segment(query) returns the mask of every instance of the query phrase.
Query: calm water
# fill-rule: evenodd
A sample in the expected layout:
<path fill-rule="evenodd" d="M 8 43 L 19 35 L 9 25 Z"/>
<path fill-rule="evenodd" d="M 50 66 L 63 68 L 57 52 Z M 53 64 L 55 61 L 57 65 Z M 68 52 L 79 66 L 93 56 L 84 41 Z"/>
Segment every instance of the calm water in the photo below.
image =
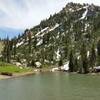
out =
<path fill-rule="evenodd" d="M 24 77 L 12 79 L 5 80 L 1 80 L 0 83 L 0 100 L 100 100 L 100 76 L 96 76 L 82 75 L 78 75 L 70 74 L 70 75 L 66 73 L 44 73 L 40 74 Z"/>

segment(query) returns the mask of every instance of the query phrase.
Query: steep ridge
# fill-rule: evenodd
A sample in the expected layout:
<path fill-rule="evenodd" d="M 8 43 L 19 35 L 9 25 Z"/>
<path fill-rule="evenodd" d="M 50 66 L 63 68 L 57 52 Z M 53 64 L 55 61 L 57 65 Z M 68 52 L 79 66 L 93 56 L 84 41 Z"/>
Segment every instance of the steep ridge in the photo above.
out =
<path fill-rule="evenodd" d="M 72 49 L 75 57 L 76 57 L 78 60 L 80 56 L 80 52 L 82 44 L 85 43 L 87 47 L 86 47 L 88 52 L 89 52 L 92 45 L 93 44 L 97 41 L 100 35 L 100 7 L 92 4 L 91 5 L 87 4 L 84 4 L 68 3 L 65 8 L 64 8 L 58 13 L 50 16 L 50 18 L 45 20 L 41 21 L 41 23 L 33 28 L 29 29 L 26 30 L 23 35 L 18 37 L 18 39 L 16 39 L 16 53 L 14 56 L 14 46 L 13 46 L 11 58 L 12 60 L 12 62 L 17 61 L 25 64 L 28 66 L 33 66 L 35 62 L 39 62 L 44 65 L 45 64 L 50 64 L 48 65 L 55 64 L 53 65 L 58 64 L 59 60 L 63 60 L 63 63 L 65 63 L 69 61 L 69 56 Z"/>

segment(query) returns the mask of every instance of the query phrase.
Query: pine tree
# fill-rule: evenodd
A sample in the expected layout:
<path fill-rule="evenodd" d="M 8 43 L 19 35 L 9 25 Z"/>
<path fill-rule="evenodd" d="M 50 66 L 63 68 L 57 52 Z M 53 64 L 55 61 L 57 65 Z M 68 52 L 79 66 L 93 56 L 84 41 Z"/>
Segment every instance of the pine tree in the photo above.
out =
<path fill-rule="evenodd" d="M 69 72 L 73 72 L 74 70 L 74 60 L 73 51 L 71 49 L 69 57 Z"/>
<path fill-rule="evenodd" d="M 3 55 L 2 60 L 9 63 L 10 63 L 10 59 L 11 55 L 10 50 L 10 43 L 9 38 L 8 36 L 6 40 L 4 40 L 4 49 L 2 53 L 2 57 Z"/>
<path fill-rule="evenodd" d="M 29 40 L 28 39 L 29 49 L 29 53 L 31 53 L 31 47 L 32 35 L 31 31 L 28 31 L 27 35 L 28 33 L 28 38 Z"/>
<path fill-rule="evenodd" d="M 79 59 L 75 58 L 74 65 L 74 70 L 75 72 L 78 71 L 79 65 L 78 64 L 78 60 Z"/>
<path fill-rule="evenodd" d="M 7 45 L 6 40 L 2 40 L 5 42 L 3 42 L 4 46 L 2 53 L 2 61 L 5 61 L 6 63 L 6 52 L 7 48 L 6 43 Z"/>
<path fill-rule="evenodd" d="M 97 44 L 97 65 L 100 66 L 100 39 Z"/>
<path fill-rule="evenodd" d="M 13 53 L 15 59 L 16 51 L 16 45 L 17 43 L 16 36 L 13 41 Z"/>
<path fill-rule="evenodd" d="M 94 45 L 93 45 L 90 52 L 89 60 L 90 66 L 92 69 L 92 71 L 96 63 L 96 54 Z"/>
<path fill-rule="evenodd" d="M 26 43 L 27 39 L 27 32 L 30 30 L 26 29 L 23 35 L 23 37 Z"/>
<path fill-rule="evenodd" d="M 60 68 L 63 64 L 63 62 L 61 58 L 60 59 L 58 65 Z"/>
<path fill-rule="evenodd" d="M 86 46 L 84 42 L 83 43 L 81 49 L 81 57 L 82 65 L 83 73 L 85 74 L 89 72 L 88 68 L 88 64 L 87 53 Z"/>

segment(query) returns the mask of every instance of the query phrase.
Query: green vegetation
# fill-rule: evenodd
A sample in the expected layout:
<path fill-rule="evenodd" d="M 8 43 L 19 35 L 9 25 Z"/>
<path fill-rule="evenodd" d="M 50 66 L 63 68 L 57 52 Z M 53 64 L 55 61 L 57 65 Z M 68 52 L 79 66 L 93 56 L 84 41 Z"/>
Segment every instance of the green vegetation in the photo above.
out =
<path fill-rule="evenodd" d="M 0 73 L 4 72 L 13 73 L 21 73 L 26 72 L 30 72 L 34 69 L 27 67 L 29 68 L 22 67 L 18 67 L 14 65 L 2 62 L 0 62 Z"/>

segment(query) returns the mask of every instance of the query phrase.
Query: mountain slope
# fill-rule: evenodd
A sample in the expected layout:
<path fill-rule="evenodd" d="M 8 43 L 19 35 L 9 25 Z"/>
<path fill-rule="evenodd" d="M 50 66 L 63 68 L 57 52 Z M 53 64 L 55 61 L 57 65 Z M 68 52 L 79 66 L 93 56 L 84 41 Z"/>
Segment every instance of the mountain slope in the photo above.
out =
<path fill-rule="evenodd" d="M 81 47 L 84 42 L 87 46 L 87 51 L 90 51 L 91 46 L 98 40 L 95 38 L 99 38 L 100 34 L 99 35 L 100 29 L 100 7 L 94 5 L 82 4 L 84 5 L 73 3 L 68 3 L 65 8 L 64 8 L 58 13 L 50 17 L 49 19 L 41 21 L 41 23 L 37 26 L 29 30 L 26 30 L 22 36 L 17 39 L 16 47 L 17 47 L 16 57 L 14 59 L 12 54 L 12 59 L 17 61 L 17 60 L 23 63 L 23 60 L 25 60 L 27 65 L 31 65 L 38 61 L 39 62 L 40 62 L 43 64 L 56 64 L 61 60 L 63 60 L 63 63 L 69 61 L 69 57 L 71 50 L 73 51 L 74 55 L 74 57 L 79 58 L 80 54 Z"/>

